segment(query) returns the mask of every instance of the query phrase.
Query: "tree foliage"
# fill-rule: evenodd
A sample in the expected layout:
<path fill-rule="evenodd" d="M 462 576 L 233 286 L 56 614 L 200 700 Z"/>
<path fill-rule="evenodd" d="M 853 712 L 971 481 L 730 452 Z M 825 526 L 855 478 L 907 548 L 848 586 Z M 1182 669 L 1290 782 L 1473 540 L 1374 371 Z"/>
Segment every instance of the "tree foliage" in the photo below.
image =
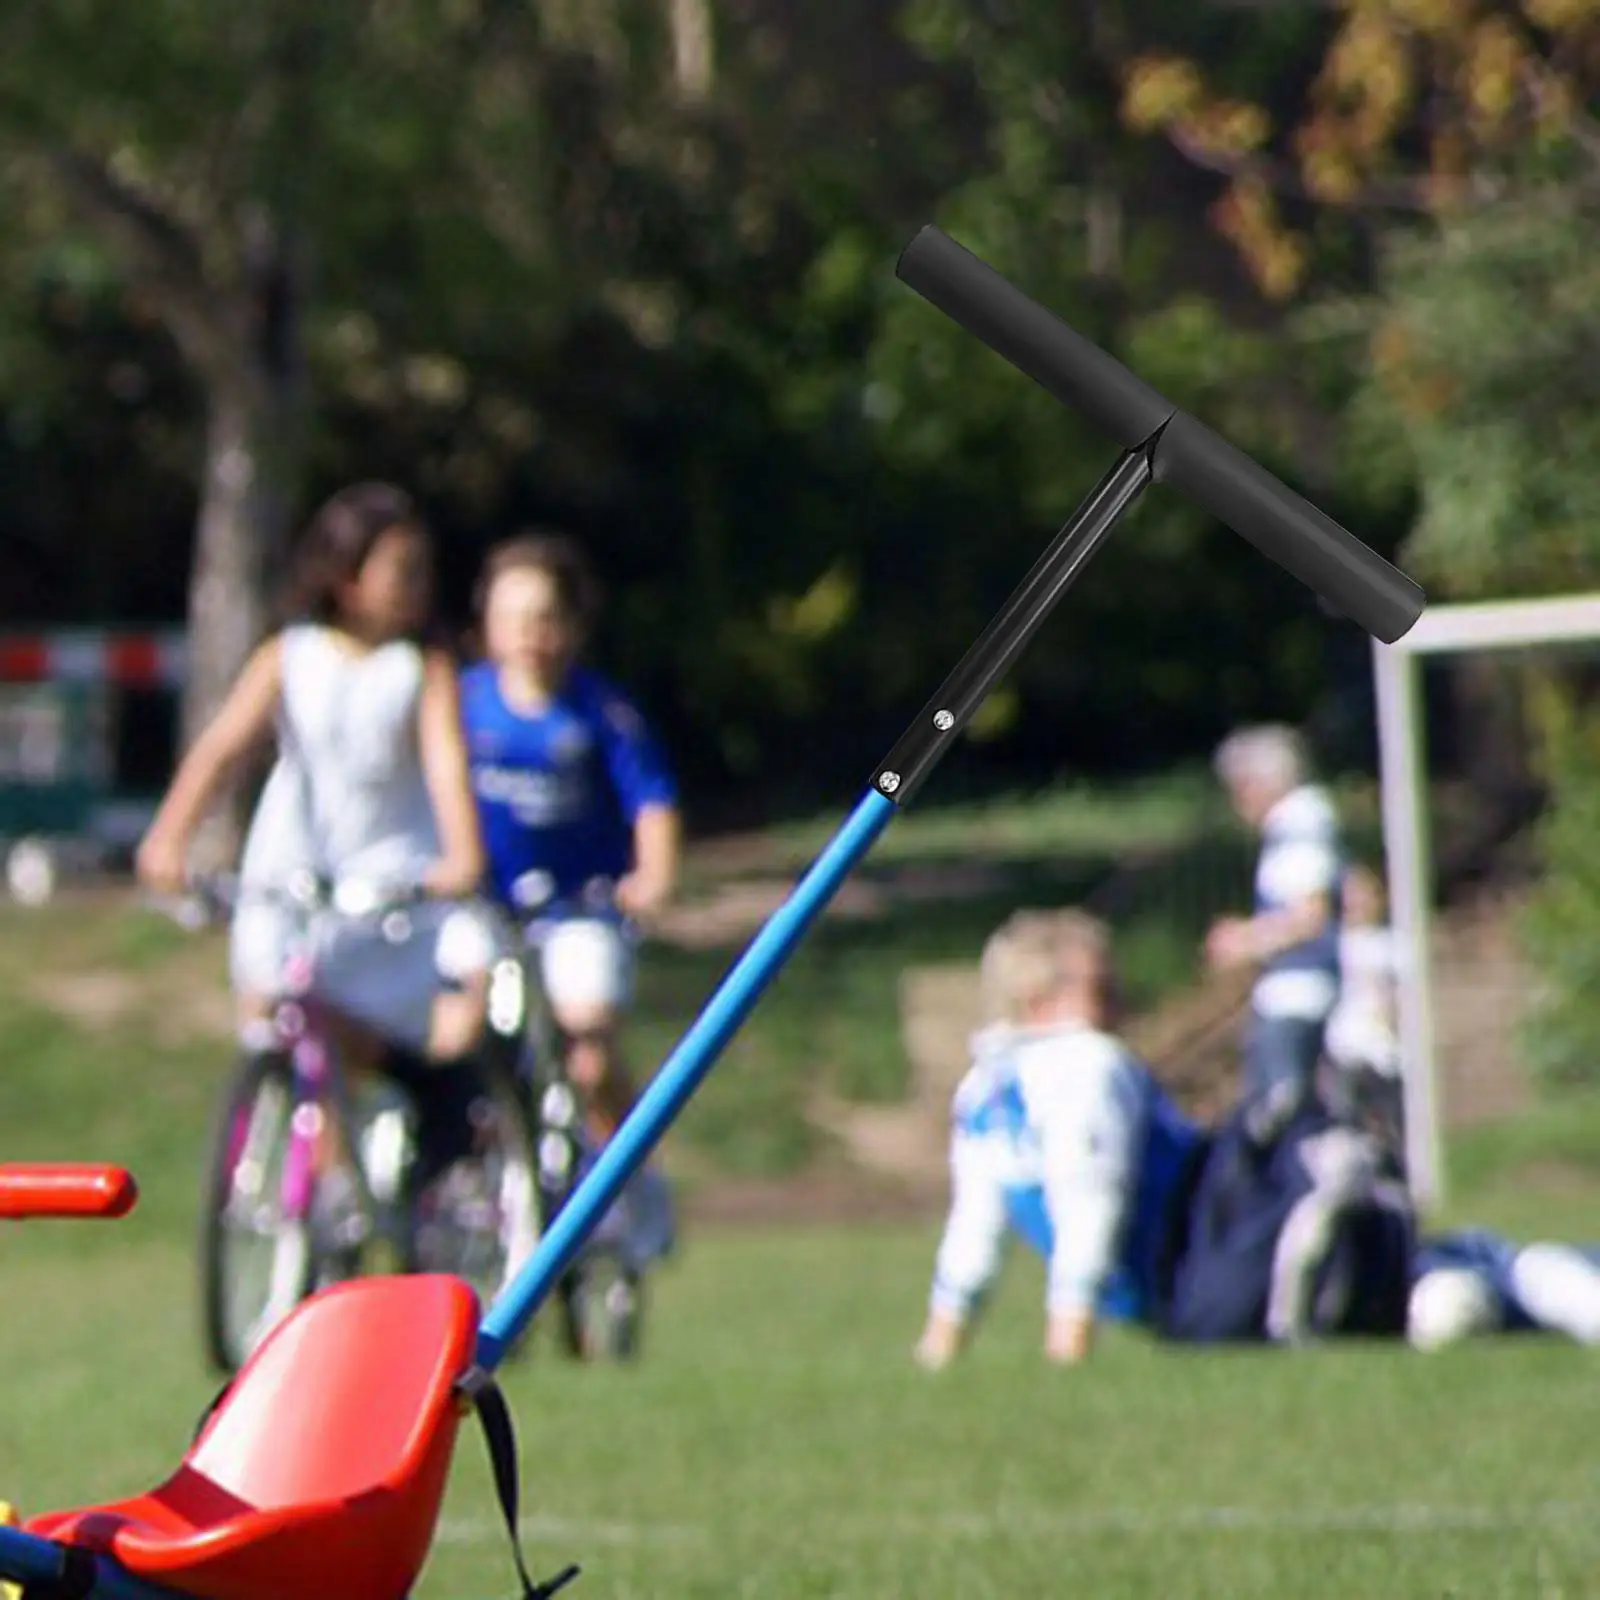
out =
<path fill-rule="evenodd" d="M 1600 128 L 1591 117 L 1600 70 L 1600 4 L 1595 0 L 1336 0 L 1317 67 L 1307 82 L 1280 87 L 1277 104 L 1218 85 L 1206 64 L 1174 51 L 1146 50 L 1130 63 L 1124 79 L 1124 115 L 1135 130 L 1160 133 L 1191 162 L 1228 180 L 1213 214 L 1270 295 L 1284 299 L 1305 287 L 1315 258 L 1308 229 L 1295 221 L 1332 211 L 1362 218 L 1368 229 L 1410 217 L 1512 199 L 1573 157 L 1592 175 L 1600 155 Z"/>
<path fill-rule="evenodd" d="M 1600 823 L 1600 726 L 1591 710 L 1558 689 L 1541 696 L 1544 726 L 1543 763 L 1553 800 L 1540 831 L 1543 877 L 1522 914 L 1518 933 L 1533 976 L 1531 1001 L 1518 1031 L 1527 1066 L 1538 1079 L 1550 1085 L 1593 1087 L 1600 1079 L 1600 865 L 1593 843 Z"/>
<path fill-rule="evenodd" d="M 376 0 L 328 9 L 295 0 L 229 10 L 187 0 L 14 6 L 0 22 L 0 180 L 14 225 L 0 244 L 1 475 L 60 488 L 10 497 L 9 519 L 72 569 L 102 573 L 92 610 L 175 613 L 194 556 L 190 623 L 214 644 L 206 705 L 259 624 L 284 527 L 340 480 L 387 474 L 416 488 L 444 536 L 447 591 L 459 611 L 484 542 L 526 521 L 566 525 L 593 547 L 612 596 L 598 648 L 661 720 L 699 798 L 797 773 L 793 800 L 813 802 L 863 774 L 1111 459 L 1112 445 L 896 282 L 893 258 L 922 221 L 937 220 L 1162 388 L 1387 546 L 1392 531 L 1341 484 L 1325 441 L 1356 362 L 1339 339 L 1294 346 L 1223 240 L 1203 237 L 1206 184 L 1166 143 L 1130 132 L 1122 118 L 1128 65 L 1153 46 L 1191 54 L 1229 93 L 1283 109 L 1281 85 L 1309 81 L 1326 29 L 1315 7 L 1231 14 L 1169 0 L 1107 0 L 1069 9 L 938 0 L 813 7 L 772 0 Z M 1176 496 L 1153 490 L 952 761 L 946 783 L 1036 780 L 1062 768 L 1151 766 L 1204 745 L 1232 718 L 1303 714 L 1320 691 L 1330 627 L 1304 592 Z M 238 584 L 202 581 L 220 507 Z M 266 497 L 239 494 L 234 445 L 268 463 Z M 16 590 L 82 616 L 90 600 L 31 581 Z M 224 596 L 214 629 L 198 598 Z"/>
<path fill-rule="evenodd" d="M 1593 465 L 1600 451 L 1600 197 L 1573 186 L 1452 216 L 1430 233 L 1397 235 L 1387 246 L 1369 328 L 1370 377 L 1351 421 L 1374 450 L 1403 451 L 1420 492 L 1420 515 L 1407 552 L 1421 574 L 1444 595 L 1467 598 L 1584 590 L 1600 584 L 1600 482 Z"/>

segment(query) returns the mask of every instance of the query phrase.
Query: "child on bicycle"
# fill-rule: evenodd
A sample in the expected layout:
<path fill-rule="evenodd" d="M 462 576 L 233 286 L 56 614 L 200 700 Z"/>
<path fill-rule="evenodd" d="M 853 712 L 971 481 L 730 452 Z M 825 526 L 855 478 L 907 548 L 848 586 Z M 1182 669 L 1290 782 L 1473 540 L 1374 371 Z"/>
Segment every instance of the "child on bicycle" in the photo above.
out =
<path fill-rule="evenodd" d="M 471 1138 L 466 1116 L 477 1081 L 472 1059 L 481 1035 L 494 939 L 482 913 L 444 903 L 479 891 L 486 863 L 460 720 L 458 683 L 453 657 L 430 641 L 433 611 L 432 538 L 408 495 L 384 483 L 362 483 L 337 492 L 314 516 L 293 562 L 287 624 L 258 647 L 217 715 L 184 757 L 137 855 L 138 876 L 155 890 L 179 894 L 187 886 L 187 851 L 194 831 L 225 782 L 275 729 L 278 754 L 252 818 L 240 870 L 242 898 L 233 919 L 230 962 L 241 1036 L 250 1050 L 274 1049 L 270 1018 L 296 929 L 291 908 L 264 897 L 307 868 L 336 883 L 353 881 L 385 891 L 421 886 L 432 898 L 412 913 L 412 937 L 394 944 L 370 921 L 333 921 L 318 930 L 318 992 L 349 1030 L 341 1042 L 351 1066 L 374 1065 L 413 1094 L 421 1121 L 418 1183 L 466 1152 Z"/>
<path fill-rule="evenodd" d="M 579 547 L 561 536 L 523 534 L 491 550 L 479 581 L 477 601 L 485 659 L 466 669 L 462 684 L 462 703 L 473 776 L 494 894 L 513 913 L 553 914 L 558 920 L 542 949 L 542 980 L 555 1022 L 569 1043 L 567 1075 L 583 1098 L 590 1139 L 603 1145 L 631 1107 L 634 1089 L 618 1046 L 619 1027 L 632 996 L 632 947 L 614 912 L 642 923 L 661 910 L 675 886 L 680 854 L 680 823 L 674 777 L 639 711 L 618 689 L 579 659 L 598 610 L 597 584 Z"/>

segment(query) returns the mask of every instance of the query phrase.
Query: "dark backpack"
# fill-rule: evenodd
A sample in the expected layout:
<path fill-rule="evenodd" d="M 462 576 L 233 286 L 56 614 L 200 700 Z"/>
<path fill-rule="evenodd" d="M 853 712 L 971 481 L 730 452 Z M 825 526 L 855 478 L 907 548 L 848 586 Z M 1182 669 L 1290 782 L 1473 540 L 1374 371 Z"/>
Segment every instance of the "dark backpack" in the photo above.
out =
<path fill-rule="evenodd" d="M 1404 1331 L 1415 1220 L 1410 1198 L 1391 1177 L 1376 1140 L 1343 1124 L 1322 1102 L 1311 1099 L 1263 1140 L 1251 1134 L 1249 1107 L 1241 1107 L 1212 1137 L 1178 1228 L 1170 1290 L 1158 1327 L 1163 1336 L 1178 1342 L 1297 1342 L 1309 1338 L 1398 1335 Z"/>

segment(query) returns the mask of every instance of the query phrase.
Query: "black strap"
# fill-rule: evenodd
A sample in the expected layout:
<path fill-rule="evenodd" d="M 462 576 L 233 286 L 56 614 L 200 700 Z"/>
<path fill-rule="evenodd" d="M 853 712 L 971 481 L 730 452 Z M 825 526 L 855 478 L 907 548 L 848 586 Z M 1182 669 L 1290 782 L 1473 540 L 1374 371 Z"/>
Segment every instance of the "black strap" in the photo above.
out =
<path fill-rule="evenodd" d="M 460 1382 L 461 1392 L 472 1401 L 483 1430 L 493 1471 L 497 1498 L 504 1518 L 522 1591 L 521 1600 L 548 1600 L 580 1575 L 581 1568 L 573 1563 L 542 1584 L 534 1585 L 529 1575 L 521 1548 L 519 1532 L 520 1498 L 516 1440 L 511 1416 L 503 1394 L 492 1376 L 474 1366 Z"/>

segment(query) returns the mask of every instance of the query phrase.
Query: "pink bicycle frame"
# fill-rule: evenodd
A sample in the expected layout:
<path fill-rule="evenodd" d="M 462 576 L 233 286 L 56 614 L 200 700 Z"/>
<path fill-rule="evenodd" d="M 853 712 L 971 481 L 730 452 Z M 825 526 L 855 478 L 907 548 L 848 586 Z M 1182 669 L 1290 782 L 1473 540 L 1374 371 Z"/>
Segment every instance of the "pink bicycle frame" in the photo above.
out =
<path fill-rule="evenodd" d="M 289 1052 L 293 1068 L 294 1103 L 282 1184 L 284 1218 L 303 1222 L 310 1212 L 316 1166 L 317 1141 L 322 1131 L 326 1093 L 333 1071 L 327 1015 L 313 994 L 314 964 L 308 951 L 296 949 L 287 959 L 282 982 L 283 997 L 275 1008 L 274 1025 L 280 1045 Z M 249 1107 L 241 1107 L 231 1129 L 228 1155 L 230 1172 L 237 1166 L 248 1134 Z"/>

